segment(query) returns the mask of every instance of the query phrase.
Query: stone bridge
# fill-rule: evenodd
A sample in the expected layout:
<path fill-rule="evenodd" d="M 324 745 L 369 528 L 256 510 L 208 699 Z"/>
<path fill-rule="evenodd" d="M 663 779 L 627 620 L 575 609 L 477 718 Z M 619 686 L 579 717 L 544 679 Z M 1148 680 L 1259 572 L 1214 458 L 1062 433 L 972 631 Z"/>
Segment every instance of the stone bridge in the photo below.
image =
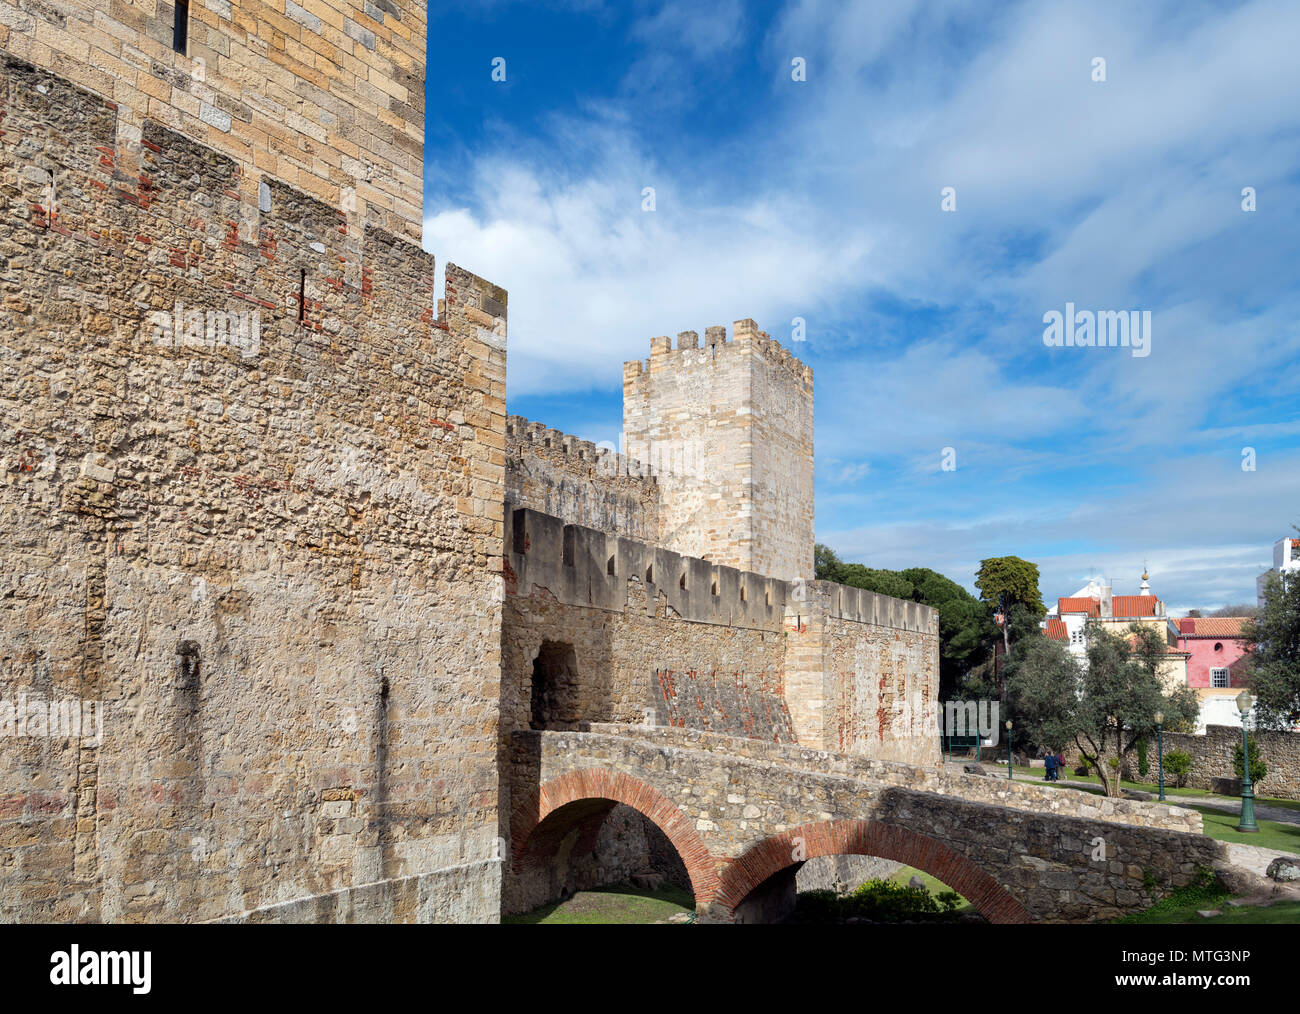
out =
<path fill-rule="evenodd" d="M 895 860 L 926 871 L 957 891 L 991 922 L 1073 922 L 1113 917 L 1142 908 L 1192 879 L 1198 867 L 1221 868 L 1228 862 L 1223 844 L 1202 835 L 1200 813 L 1157 803 L 1107 799 L 1079 791 L 1033 785 L 682 729 L 593 723 L 582 731 L 516 731 L 511 738 L 511 858 L 516 876 L 545 867 L 562 847 L 577 856 L 594 849 L 602 822 L 618 803 L 633 807 L 656 825 L 677 850 L 692 883 L 698 914 L 709 921 L 756 922 L 777 918 L 793 906 L 794 876 L 804 859 L 854 853 Z"/>

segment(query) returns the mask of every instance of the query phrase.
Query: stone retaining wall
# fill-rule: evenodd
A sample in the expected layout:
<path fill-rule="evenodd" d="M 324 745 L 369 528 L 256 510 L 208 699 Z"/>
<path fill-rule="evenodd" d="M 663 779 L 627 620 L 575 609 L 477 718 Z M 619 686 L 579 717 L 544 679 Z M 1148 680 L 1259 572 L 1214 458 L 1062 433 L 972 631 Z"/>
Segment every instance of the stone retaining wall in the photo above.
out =
<path fill-rule="evenodd" d="M 1181 750 L 1191 754 L 1193 761 L 1188 785 L 1197 788 L 1211 789 L 1214 778 L 1237 778 L 1233 765 L 1234 748 L 1242 743 L 1241 728 L 1209 725 L 1204 735 L 1164 733 L 1164 751 Z M 1254 785 L 1255 795 L 1284 799 L 1300 799 L 1300 733 L 1269 731 L 1250 731 L 1250 738 L 1258 743 L 1261 757 L 1268 769 L 1266 777 Z M 1156 778 L 1156 758 L 1154 741 L 1148 754 L 1151 767 L 1149 778 Z"/>

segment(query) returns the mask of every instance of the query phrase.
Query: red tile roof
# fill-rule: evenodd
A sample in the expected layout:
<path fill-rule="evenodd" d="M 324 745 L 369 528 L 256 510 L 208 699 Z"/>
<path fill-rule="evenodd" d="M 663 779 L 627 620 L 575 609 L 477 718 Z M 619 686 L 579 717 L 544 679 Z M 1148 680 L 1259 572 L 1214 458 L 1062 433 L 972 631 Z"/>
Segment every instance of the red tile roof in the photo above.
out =
<path fill-rule="evenodd" d="M 1069 613 L 1086 613 L 1094 617 L 1100 617 L 1099 602 L 1096 598 L 1084 597 L 1063 597 L 1058 599 L 1058 613 L 1062 615 Z"/>
<path fill-rule="evenodd" d="M 1137 595 L 1135 596 L 1114 596 L 1112 602 L 1112 614 L 1114 618 L 1129 617 L 1156 617 L 1156 605 L 1159 601 L 1158 597 L 1151 595 Z"/>
<path fill-rule="evenodd" d="M 1184 650 L 1166 647 L 1162 654 L 1166 657 L 1190 657 L 1192 653 Z M 1130 649 L 1137 650 L 1140 646 L 1140 641 L 1138 635 L 1134 634 L 1131 634 L 1125 637 Z"/>
<path fill-rule="evenodd" d="M 1069 642 L 1068 630 L 1065 623 L 1061 619 L 1048 618 L 1045 633 L 1049 638 Z"/>
<path fill-rule="evenodd" d="M 1242 636 L 1242 628 L 1248 619 L 1243 617 L 1211 617 L 1209 618 L 1183 618 L 1178 621 L 1180 635 L 1187 637 L 1205 637 L 1238 638 Z"/>

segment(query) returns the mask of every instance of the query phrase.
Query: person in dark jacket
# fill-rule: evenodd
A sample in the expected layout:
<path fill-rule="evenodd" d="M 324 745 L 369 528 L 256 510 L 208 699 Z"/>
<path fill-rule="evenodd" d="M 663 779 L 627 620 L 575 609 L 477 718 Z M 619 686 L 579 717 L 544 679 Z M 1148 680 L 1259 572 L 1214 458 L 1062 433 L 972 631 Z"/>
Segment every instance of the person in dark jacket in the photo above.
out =
<path fill-rule="evenodd" d="M 1055 754 L 1049 752 L 1045 757 L 1044 761 L 1045 767 L 1045 780 L 1050 781 L 1056 780 L 1056 771 L 1057 759 Z"/>

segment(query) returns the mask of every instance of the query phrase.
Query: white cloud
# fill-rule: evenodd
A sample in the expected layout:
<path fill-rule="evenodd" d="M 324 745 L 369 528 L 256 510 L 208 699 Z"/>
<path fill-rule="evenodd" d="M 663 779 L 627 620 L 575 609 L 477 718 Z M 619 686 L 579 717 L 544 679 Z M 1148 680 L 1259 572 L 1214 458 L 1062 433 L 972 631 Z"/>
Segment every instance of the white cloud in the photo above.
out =
<path fill-rule="evenodd" d="M 800 305 L 810 291 L 825 297 L 867 277 L 864 262 L 871 246 L 867 236 L 848 237 L 832 249 L 804 225 L 821 217 L 818 209 L 779 194 L 731 205 L 699 205 L 687 185 L 665 169 L 637 170 L 646 160 L 621 147 L 585 176 L 570 180 L 535 167 L 485 159 L 475 175 L 475 212 L 462 207 L 434 209 L 424 222 L 425 247 L 509 289 L 509 394 L 617 385 L 623 360 L 646 357 L 653 334 L 692 330 L 753 316 L 780 338 L 777 326 L 786 306 Z M 642 186 L 656 187 L 656 210 L 642 211 Z"/>
<path fill-rule="evenodd" d="M 1295 419 L 1261 420 L 1240 408 L 1252 395 L 1280 400 L 1300 394 L 1300 293 L 1296 283 L 1300 89 L 1300 6 L 1277 3 L 1023 3 L 995 8 L 969 0 L 862 5 L 806 0 L 790 2 L 756 48 L 738 17 L 702 22 L 706 9 L 673 1 L 647 14 L 633 31 L 649 48 L 612 94 L 478 154 L 466 199 L 427 206 L 425 246 L 510 290 L 509 395 L 617 390 L 623 360 L 646 356 L 649 337 L 752 317 L 779 339 L 793 314 L 809 318 L 809 344 L 795 352 L 817 359 L 817 449 L 822 523 L 854 517 L 821 534 L 846 556 L 889 567 L 926 562 L 963 581 L 982 557 L 1054 546 L 1043 560 L 1045 595 L 1074 590 L 1090 567 L 1133 569 L 1132 555 L 1160 558 L 1168 602 L 1247 597 L 1254 563 L 1293 518 L 1297 494 L 1294 455 L 1266 449 L 1254 476 L 1239 472 L 1242 444 L 1295 443 Z M 1044 349 L 1041 315 L 1069 301 L 1088 309 L 1152 309 L 1155 327 L 1152 357 L 1137 360 L 1122 350 Z M 697 99 L 713 65 L 755 53 L 766 92 L 737 98 L 737 132 L 720 138 L 690 135 L 668 148 L 647 140 Z M 1259 212 L 1240 211 L 1241 186 L 1258 188 Z M 942 447 L 957 448 L 958 472 L 937 471 Z M 939 189 L 957 187 L 958 212 L 940 212 Z M 790 57 L 808 59 L 808 81 L 790 81 Z M 1108 81 L 1090 81 L 1090 59 L 1105 56 Z M 656 211 L 640 211 L 642 187 L 656 188 Z M 977 520 L 958 525 L 933 518 L 943 509 Z M 1093 554 L 1058 548 L 1075 542 L 1108 548 Z"/>

